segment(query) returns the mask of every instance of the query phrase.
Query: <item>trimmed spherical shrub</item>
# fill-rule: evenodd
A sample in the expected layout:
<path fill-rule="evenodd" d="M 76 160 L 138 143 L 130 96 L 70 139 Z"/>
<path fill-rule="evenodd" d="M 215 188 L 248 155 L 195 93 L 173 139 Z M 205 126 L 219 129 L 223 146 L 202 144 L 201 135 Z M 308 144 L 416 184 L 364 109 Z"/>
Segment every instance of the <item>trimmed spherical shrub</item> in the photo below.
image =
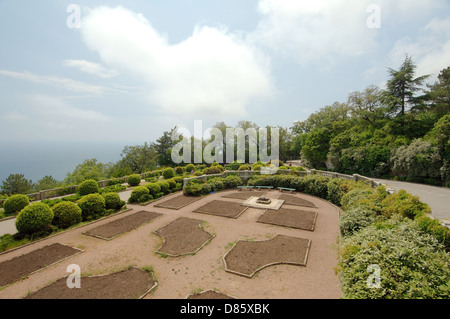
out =
<path fill-rule="evenodd" d="M 103 196 L 105 200 L 105 208 L 108 209 L 112 209 L 116 210 L 121 208 L 124 204 L 124 203 L 120 198 L 119 194 L 118 194 L 114 192 L 110 192 L 103 195 Z"/>
<path fill-rule="evenodd" d="M 159 184 L 157 183 L 150 183 L 144 186 L 148 188 L 151 195 L 154 196 L 159 193 L 161 192 L 161 188 Z"/>
<path fill-rule="evenodd" d="M 207 182 L 211 187 L 211 190 L 216 192 L 219 191 L 223 190 L 225 187 L 223 181 L 225 179 L 218 177 L 212 179 Z"/>
<path fill-rule="evenodd" d="M 20 194 L 16 194 L 18 195 L 13 195 L 9 197 L 4 201 L 3 206 L 5 214 L 6 215 L 14 215 L 18 213 L 27 206 L 28 206 L 30 202 L 28 197 L 24 195 Z"/>
<path fill-rule="evenodd" d="M 144 186 L 139 186 L 135 188 L 134 188 L 132 192 L 128 201 L 130 203 L 138 203 L 146 201 L 144 196 L 147 195 L 149 195 L 150 192 L 148 188 Z M 149 200 L 148 198 L 147 202 Z"/>
<path fill-rule="evenodd" d="M 263 166 L 259 164 L 258 165 L 254 165 L 252 168 L 253 171 L 260 171 Z"/>
<path fill-rule="evenodd" d="M 73 225 L 80 223 L 82 220 L 82 212 L 80 207 L 76 204 L 72 202 L 68 201 L 63 201 L 53 206 L 52 208 L 54 216 L 53 219 L 52 224 L 60 228 L 67 228 Z"/>
<path fill-rule="evenodd" d="M 175 173 L 178 174 L 183 174 L 184 172 L 184 171 L 183 167 L 176 167 L 175 169 Z"/>
<path fill-rule="evenodd" d="M 179 176 L 174 177 L 173 179 L 177 184 L 180 183 L 182 184 L 183 182 L 183 177 Z"/>
<path fill-rule="evenodd" d="M 176 183 L 174 179 L 170 179 L 166 181 L 169 185 L 170 190 L 172 190 L 176 188 Z"/>
<path fill-rule="evenodd" d="M 206 183 L 202 185 L 202 193 L 206 195 L 207 194 L 211 193 L 212 189 L 211 185 L 207 183 Z"/>
<path fill-rule="evenodd" d="M 52 209 L 47 205 L 41 202 L 37 202 L 29 205 L 24 208 L 18 215 L 15 224 L 17 229 L 19 233 L 26 234 L 32 234 L 44 230 L 47 226 L 51 224 L 54 216 Z"/>
<path fill-rule="evenodd" d="M 185 171 L 190 174 L 192 171 L 195 171 L 195 166 L 192 164 L 188 164 L 187 166 L 186 164 Z"/>
<path fill-rule="evenodd" d="M 214 174 L 218 174 L 222 173 L 222 170 L 220 165 L 216 166 L 212 166 L 203 170 L 203 174 L 208 175 Z"/>
<path fill-rule="evenodd" d="M 127 182 L 131 187 L 138 186 L 140 184 L 141 180 L 141 176 L 137 174 L 134 174 L 127 177 Z"/>
<path fill-rule="evenodd" d="M 100 188 L 99 188 L 98 184 L 95 180 L 91 179 L 89 180 L 83 181 L 78 187 L 78 193 L 79 195 L 84 196 L 90 194 L 99 193 Z"/>
<path fill-rule="evenodd" d="M 170 179 L 174 177 L 175 175 L 175 173 L 173 169 L 169 167 L 170 168 L 165 168 L 163 171 L 163 177 L 166 179 Z"/>
<path fill-rule="evenodd" d="M 241 171 L 247 170 L 251 170 L 251 166 L 247 164 L 244 164 L 240 166 L 238 170 Z"/>
<path fill-rule="evenodd" d="M 168 183 L 166 182 L 168 181 L 160 181 L 159 183 L 158 181 L 158 185 L 161 187 L 161 191 L 165 194 L 169 194 L 171 191 L 170 192 L 170 187 Z"/>
<path fill-rule="evenodd" d="M 96 219 L 104 215 L 105 207 L 105 199 L 99 194 L 90 194 L 83 197 L 77 202 L 82 211 L 82 219 L 83 221 Z"/>

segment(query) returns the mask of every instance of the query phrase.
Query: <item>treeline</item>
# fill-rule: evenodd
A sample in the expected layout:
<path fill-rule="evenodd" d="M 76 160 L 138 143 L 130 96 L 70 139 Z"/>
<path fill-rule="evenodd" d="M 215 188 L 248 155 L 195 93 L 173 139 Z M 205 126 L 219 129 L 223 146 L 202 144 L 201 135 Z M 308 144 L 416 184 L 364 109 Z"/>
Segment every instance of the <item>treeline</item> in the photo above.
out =
<path fill-rule="evenodd" d="M 385 90 L 375 86 L 370 86 L 363 91 L 350 93 L 346 102 L 336 102 L 311 115 L 307 120 L 295 123 L 292 129 L 294 136 L 293 147 L 298 150 L 306 166 L 337 171 L 344 173 L 355 173 L 375 177 L 391 177 L 414 182 L 423 182 L 440 185 L 445 185 L 450 179 L 450 66 L 441 71 L 436 82 L 432 84 L 426 84 L 429 75 L 415 76 L 416 65 L 408 55 L 399 69 L 388 69 L 389 77 Z"/>

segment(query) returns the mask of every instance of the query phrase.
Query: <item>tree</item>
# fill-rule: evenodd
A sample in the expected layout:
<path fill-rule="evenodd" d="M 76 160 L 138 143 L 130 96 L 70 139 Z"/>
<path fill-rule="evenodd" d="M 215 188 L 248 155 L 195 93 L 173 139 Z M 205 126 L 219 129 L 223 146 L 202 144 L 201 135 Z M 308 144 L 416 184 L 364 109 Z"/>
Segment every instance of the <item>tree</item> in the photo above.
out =
<path fill-rule="evenodd" d="M 68 173 L 64 183 L 71 184 L 79 184 L 85 180 L 92 179 L 97 181 L 101 180 L 106 179 L 109 171 L 112 164 L 104 164 L 97 161 L 97 159 L 87 159 L 82 163 L 77 165 L 72 173 Z"/>
<path fill-rule="evenodd" d="M 155 168 L 158 156 L 157 150 L 156 150 L 154 145 L 148 144 L 146 141 L 143 145 L 125 146 L 121 154 L 121 160 L 115 165 L 114 170 L 123 172 L 128 174 L 117 176 L 120 177 L 134 173 L 143 173 L 151 170 Z"/>
<path fill-rule="evenodd" d="M 329 129 L 325 127 L 319 128 L 307 134 L 304 144 L 302 148 L 302 152 L 305 157 L 310 164 L 317 168 L 325 167 L 325 163 L 327 159 L 328 149 L 329 151 L 330 133 L 331 133 Z"/>
<path fill-rule="evenodd" d="M 442 115 L 450 113 L 450 67 L 446 67 L 448 68 L 442 70 L 438 76 L 438 81 L 432 85 L 428 85 L 429 91 L 427 91 L 429 97 L 431 101 L 431 110 L 434 112 Z"/>
<path fill-rule="evenodd" d="M 405 115 L 407 111 L 414 109 L 419 108 L 425 96 L 415 96 L 416 93 L 421 90 L 421 86 L 430 75 L 426 75 L 414 78 L 417 65 L 413 62 L 411 57 L 407 56 L 398 71 L 388 67 L 390 78 L 387 83 L 387 89 L 385 98 L 390 110 L 393 114 L 401 117 Z"/>
<path fill-rule="evenodd" d="M 172 135 L 177 128 L 178 127 L 174 127 L 170 132 L 165 131 L 161 137 L 157 139 L 155 143 L 152 145 L 158 155 L 157 156 L 157 161 L 159 165 L 164 166 L 169 166 L 174 165 L 171 156 L 171 151 L 174 146 L 179 142 L 172 140 Z"/>
<path fill-rule="evenodd" d="M 385 108 L 382 103 L 382 93 L 377 86 L 370 86 L 361 92 L 353 92 L 349 94 L 348 100 L 348 104 L 350 108 L 350 112 L 352 116 L 362 120 L 368 124 L 374 126 L 378 120 L 383 119 L 385 112 Z"/>
<path fill-rule="evenodd" d="M 46 176 L 39 180 L 34 186 L 35 191 L 39 191 L 46 190 L 54 189 L 59 187 L 62 186 L 63 183 L 53 178 L 52 176 L 46 175 Z"/>
<path fill-rule="evenodd" d="M 2 182 L 2 193 L 10 195 L 19 194 L 27 194 L 32 192 L 33 190 L 33 184 L 31 180 L 27 180 L 23 174 L 10 174 L 6 179 L 6 180 Z"/>

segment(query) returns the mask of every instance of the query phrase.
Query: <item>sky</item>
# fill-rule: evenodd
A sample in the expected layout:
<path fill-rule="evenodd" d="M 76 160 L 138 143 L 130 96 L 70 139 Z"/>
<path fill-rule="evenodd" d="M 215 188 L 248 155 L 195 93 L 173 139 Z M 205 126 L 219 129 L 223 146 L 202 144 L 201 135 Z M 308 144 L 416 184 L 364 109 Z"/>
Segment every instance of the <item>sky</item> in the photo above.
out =
<path fill-rule="evenodd" d="M 130 0 L 126 1 L 0 0 L 0 149 L 0 181 L 13 171 L 27 170 L 37 180 L 36 165 L 50 170 L 58 165 L 48 160 L 70 162 L 72 166 L 86 158 L 95 158 L 106 161 L 118 161 L 123 146 L 153 142 L 164 132 L 178 125 L 193 131 L 195 120 L 203 120 L 203 130 L 221 121 L 234 126 L 242 119 L 261 125 L 289 127 L 335 101 L 345 102 L 350 92 L 363 90 L 372 84 L 383 87 L 388 77 L 387 67 L 398 69 L 408 53 L 417 65 L 417 75 L 430 74 L 433 82 L 440 70 L 450 66 L 450 2 L 446 0 L 244 0 Z"/>

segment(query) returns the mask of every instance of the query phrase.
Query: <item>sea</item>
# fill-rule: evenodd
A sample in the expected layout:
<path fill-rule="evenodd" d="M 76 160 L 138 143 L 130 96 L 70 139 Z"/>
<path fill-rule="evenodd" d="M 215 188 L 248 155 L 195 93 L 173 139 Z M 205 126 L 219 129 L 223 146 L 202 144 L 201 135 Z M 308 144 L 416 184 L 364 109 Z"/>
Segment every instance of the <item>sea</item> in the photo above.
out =
<path fill-rule="evenodd" d="M 102 163 L 117 162 L 121 157 L 121 153 L 124 147 L 124 143 L 72 142 L 55 142 L 23 142 L 19 143 L 5 142 L 0 142 L 0 185 L 11 174 L 24 174 L 26 179 L 36 182 L 44 176 L 49 175 L 59 181 L 64 180 L 68 173 L 71 173 L 75 169 L 77 165 L 88 159 L 97 159 L 97 161 Z"/>

